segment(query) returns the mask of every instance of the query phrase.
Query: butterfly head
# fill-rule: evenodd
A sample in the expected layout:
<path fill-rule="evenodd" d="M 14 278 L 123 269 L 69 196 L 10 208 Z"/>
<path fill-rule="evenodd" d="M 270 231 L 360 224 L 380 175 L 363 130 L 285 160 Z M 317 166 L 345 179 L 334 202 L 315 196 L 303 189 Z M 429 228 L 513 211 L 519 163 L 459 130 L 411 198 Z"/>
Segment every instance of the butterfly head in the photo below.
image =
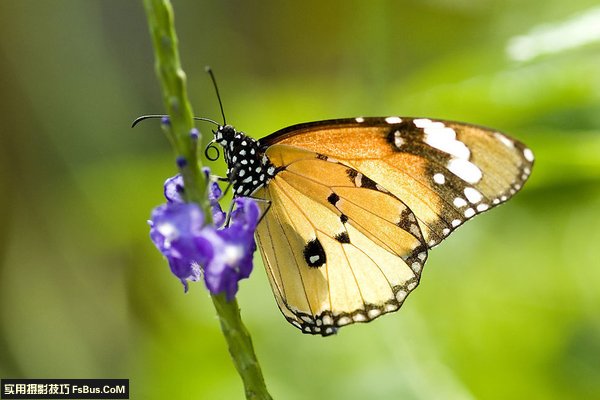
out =
<path fill-rule="evenodd" d="M 221 145 L 225 148 L 228 143 L 232 143 L 236 138 L 240 138 L 241 134 L 237 132 L 233 126 L 229 125 L 219 125 L 216 131 L 214 131 L 214 138 L 217 143 Z"/>
<path fill-rule="evenodd" d="M 230 125 L 219 125 L 217 130 L 214 133 L 214 141 L 223 147 L 224 158 L 228 167 L 227 172 L 227 176 L 233 186 L 234 195 L 239 196 L 246 196 L 250 195 L 263 186 L 275 175 L 277 171 L 261 148 L 258 141 L 237 130 Z"/>

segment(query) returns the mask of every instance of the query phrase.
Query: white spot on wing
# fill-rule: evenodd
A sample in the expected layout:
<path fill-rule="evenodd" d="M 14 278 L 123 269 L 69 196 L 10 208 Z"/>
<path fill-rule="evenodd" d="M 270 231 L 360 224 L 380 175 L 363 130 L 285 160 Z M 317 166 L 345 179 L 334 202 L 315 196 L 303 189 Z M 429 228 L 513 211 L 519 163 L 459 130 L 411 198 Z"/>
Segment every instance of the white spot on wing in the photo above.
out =
<path fill-rule="evenodd" d="M 455 207 L 459 208 L 463 207 L 467 205 L 467 203 L 464 199 L 460 197 L 456 197 L 453 202 L 453 203 L 455 206 Z"/>
<path fill-rule="evenodd" d="M 411 269 L 416 273 L 419 273 L 421 270 L 421 264 L 417 262 L 415 262 L 411 265 Z"/>
<path fill-rule="evenodd" d="M 367 319 L 365 315 L 361 313 L 358 313 L 353 316 L 353 320 L 356 322 L 362 322 L 367 320 Z"/>
<path fill-rule="evenodd" d="M 409 229 L 410 229 L 410 232 L 413 236 L 418 237 L 421 235 L 420 229 L 419 228 L 416 224 L 412 224 Z"/>
<path fill-rule="evenodd" d="M 440 150 L 457 158 L 468 160 L 470 156 L 470 151 L 467 146 L 463 143 L 453 138 L 448 135 L 442 135 L 438 133 L 429 133 L 428 129 L 425 129 L 425 134 L 424 141 L 431 146 Z M 452 130 L 453 134 L 455 132 Z"/>
<path fill-rule="evenodd" d="M 448 163 L 447 168 L 454 174 L 465 181 L 473 184 L 479 182 L 482 177 L 482 173 L 480 169 L 474 164 L 466 160 L 462 159 L 452 158 Z"/>
<path fill-rule="evenodd" d="M 475 215 L 476 212 L 475 211 L 473 208 L 469 208 L 465 210 L 464 214 L 466 218 L 470 218 Z"/>
<path fill-rule="evenodd" d="M 523 151 L 523 154 L 526 160 L 530 162 L 532 162 L 534 161 L 534 157 L 533 153 L 529 148 L 525 148 Z"/>
<path fill-rule="evenodd" d="M 424 142 L 431 146 L 449 154 L 457 158 L 468 159 L 470 156 L 470 151 L 467 146 L 456 138 L 456 132 L 452 128 L 445 126 L 442 122 L 436 121 L 432 121 L 428 119 L 417 119 L 413 121 L 416 126 L 424 130 Z"/>
<path fill-rule="evenodd" d="M 438 184 L 444 184 L 445 182 L 445 177 L 444 175 L 440 173 L 435 173 L 433 177 L 434 182 Z"/>
<path fill-rule="evenodd" d="M 470 203 L 475 204 L 481 201 L 483 197 L 481 193 L 477 190 L 473 188 L 469 187 L 468 187 L 464 189 L 464 193 L 466 197 L 469 201 Z"/>
<path fill-rule="evenodd" d="M 496 132 L 495 131 L 494 136 L 507 147 L 512 148 L 514 147 L 514 142 L 510 139 L 504 135 L 498 132 Z"/>
<path fill-rule="evenodd" d="M 388 190 L 378 184 L 376 184 L 376 189 L 381 192 L 388 193 L 389 193 Z"/>
<path fill-rule="evenodd" d="M 408 292 L 401 290 L 397 292 L 395 297 L 398 302 L 402 302 L 405 298 Z"/>
<path fill-rule="evenodd" d="M 362 185 L 362 176 L 364 176 L 360 173 L 359 172 L 356 176 L 355 180 L 355 184 L 357 187 L 361 187 Z"/>
<path fill-rule="evenodd" d="M 400 118 L 396 116 L 393 116 L 385 118 L 385 121 L 390 124 L 394 124 L 403 122 L 402 121 L 401 118 Z"/>
<path fill-rule="evenodd" d="M 359 117 L 355 118 L 355 120 L 357 123 L 361 123 L 365 121 L 366 120 L 362 117 Z"/>
<path fill-rule="evenodd" d="M 424 128 L 431 124 L 433 122 L 429 119 L 421 118 L 419 119 L 414 119 L 413 122 L 415 126 L 420 128 Z"/>
<path fill-rule="evenodd" d="M 388 312 L 397 310 L 398 308 L 399 307 L 395 304 L 387 303 L 389 304 L 385 304 L 385 311 L 389 311 Z"/>
<path fill-rule="evenodd" d="M 401 148 L 402 146 L 405 142 L 404 140 L 401 136 L 401 132 L 399 131 L 395 131 L 394 136 L 394 143 L 397 148 Z"/>

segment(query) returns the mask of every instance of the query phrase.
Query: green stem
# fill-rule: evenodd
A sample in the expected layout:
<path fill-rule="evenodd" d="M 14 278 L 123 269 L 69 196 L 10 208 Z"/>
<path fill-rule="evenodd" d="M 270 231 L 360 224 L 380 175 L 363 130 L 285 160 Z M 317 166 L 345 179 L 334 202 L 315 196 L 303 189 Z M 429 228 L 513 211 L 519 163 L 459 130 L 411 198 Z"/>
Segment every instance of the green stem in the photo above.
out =
<path fill-rule="evenodd" d="M 224 295 L 212 296 L 213 303 L 219 317 L 222 331 L 227 339 L 230 353 L 236 368 L 243 381 L 245 390 L 246 398 L 256 400 L 270 400 L 271 398 L 267 390 L 262 374 L 261 369 L 255 354 L 250 336 L 241 319 L 239 307 L 235 298 L 228 302 Z"/>
<path fill-rule="evenodd" d="M 162 88 L 163 98 L 171 123 L 165 130 L 178 156 L 186 159 L 180 168 L 184 181 L 186 201 L 201 204 L 207 221 L 211 222 L 211 215 L 207 192 L 207 184 L 200 170 L 197 154 L 197 140 L 191 139 L 190 132 L 193 127 L 193 112 L 187 96 L 186 77 L 180 63 L 172 7 L 168 0 L 143 0 L 146 12 L 156 58 L 156 71 Z M 271 399 L 265 385 L 260 366 L 255 354 L 250 336 L 241 319 L 238 305 L 235 299 L 228 302 L 224 295 L 213 295 L 212 299 L 232 358 L 236 368 L 243 381 L 247 399 L 266 400 Z"/>
<path fill-rule="evenodd" d="M 178 51 L 178 43 L 174 25 L 173 11 L 169 1 L 149 0 L 143 0 L 146 11 L 156 59 L 155 64 L 156 72 L 162 87 L 163 98 L 170 120 L 170 126 L 165 129 L 168 137 L 179 157 L 183 157 L 187 161 L 181 169 L 186 190 L 185 192 L 187 200 L 195 202 L 201 205 L 210 221 L 211 215 L 206 193 L 206 182 L 199 169 L 196 147 L 196 141 L 191 138 L 190 132 L 193 127 L 193 112 L 187 95 L 186 84 L 186 76 L 181 66 Z"/>

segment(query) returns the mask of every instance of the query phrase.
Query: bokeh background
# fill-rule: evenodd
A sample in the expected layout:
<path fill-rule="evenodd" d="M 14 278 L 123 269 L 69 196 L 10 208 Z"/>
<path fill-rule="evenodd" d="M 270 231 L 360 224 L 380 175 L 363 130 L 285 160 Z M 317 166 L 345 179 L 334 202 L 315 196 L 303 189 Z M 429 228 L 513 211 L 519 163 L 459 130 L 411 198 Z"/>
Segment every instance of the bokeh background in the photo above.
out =
<path fill-rule="evenodd" d="M 595 0 L 515 0 L 337 1 L 306 0 L 302 2 L 174 1 L 181 52 L 195 114 L 220 120 L 218 104 L 204 66 L 210 63 L 216 72 L 229 122 L 257 138 L 293 123 L 338 117 L 403 115 L 445 118 L 496 127 L 527 143 L 538 157 L 529 183 L 512 201 L 466 225 L 431 253 L 421 284 L 399 312 L 370 323 L 344 328 L 337 337 L 306 337 L 283 320 L 275 304 L 258 254 L 254 276 L 242 283 L 239 301 L 272 395 L 278 399 L 578 399 L 600 398 L 600 9 Z M 139 1 L 0 0 L 0 214 L 0 377 L 129 377 L 133 399 L 242 399 L 242 386 L 227 353 L 210 299 L 200 282 L 186 294 L 148 238 L 147 219 L 152 207 L 162 202 L 162 181 L 176 172 L 173 153 L 155 120 L 130 130 L 131 121 L 140 114 L 164 112 L 143 7 Z M 221 161 L 211 164 L 216 173 L 224 171 Z"/>

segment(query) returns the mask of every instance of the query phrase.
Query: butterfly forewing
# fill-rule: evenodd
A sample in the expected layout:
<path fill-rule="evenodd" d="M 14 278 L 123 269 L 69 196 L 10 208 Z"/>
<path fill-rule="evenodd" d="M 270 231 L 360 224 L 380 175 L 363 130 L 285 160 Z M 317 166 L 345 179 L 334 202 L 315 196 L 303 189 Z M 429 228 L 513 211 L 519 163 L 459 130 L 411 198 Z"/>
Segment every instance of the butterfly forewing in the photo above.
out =
<path fill-rule="evenodd" d="M 390 118 L 365 118 L 325 121 L 292 126 L 260 140 L 262 146 L 285 145 L 295 148 L 309 150 L 353 168 L 401 200 L 416 216 L 425 241 L 431 247 L 437 244 L 454 229 L 475 215 L 505 201 L 520 189 L 530 174 L 533 161 L 532 152 L 521 143 L 495 131 L 468 124 L 420 118 Z"/>

